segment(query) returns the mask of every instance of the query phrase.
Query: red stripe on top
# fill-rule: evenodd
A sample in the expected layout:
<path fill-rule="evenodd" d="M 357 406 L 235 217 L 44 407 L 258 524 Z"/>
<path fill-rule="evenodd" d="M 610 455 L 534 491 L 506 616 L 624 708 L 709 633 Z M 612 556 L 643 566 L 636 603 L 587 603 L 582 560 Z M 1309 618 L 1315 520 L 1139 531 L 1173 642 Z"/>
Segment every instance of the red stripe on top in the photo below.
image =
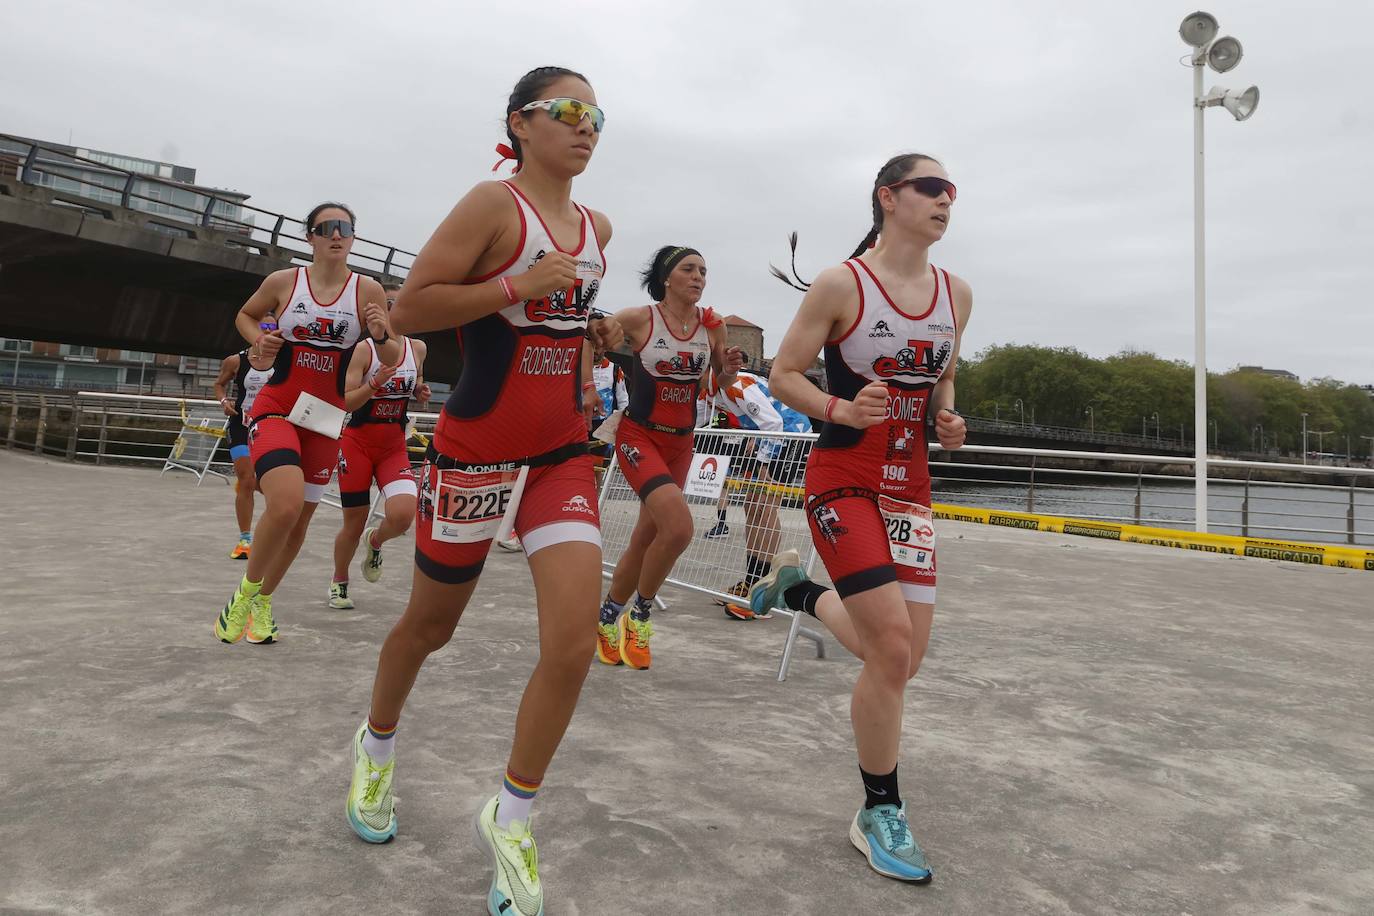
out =
<path fill-rule="evenodd" d="M 930 269 L 935 279 L 935 289 L 928 307 L 921 315 L 912 315 L 906 312 L 898 306 L 887 292 L 880 281 L 869 267 L 859 258 L 852 259 L 861 265 L 875 284 L 890 306 L 902 316 L 914 320 L 922 320 L 928 317 L 933 311 L 938 300 L 939 292 L 939 273 L 932 264 Z"/>
<path fill-rule="evenodd" d="M 854 276 L 859 299 L 859 308 L 853 323 L 839 338 L 827 341 L 827 345 L 838 345 L 849 337 L 861 322 L 864 311 L 864 296 L 863 285 L 857 272 L 850 261 L 845 261 L 844 266 L 848 267 Z"/>
<path fill-rule="evenodd" d="M 653 337 L 654 319 L 655 306 L 649 306 L 650 327 L 649 332 L 645 337 L 643 342 L 635 350 L 636 353 L 640 353 Z"/>
<path fill-rule="evenodd" d="M 579 205 L 574 204 L 580 215 L 580 230 L 579 240 L 576 248 L 570 251 L 562 248 L 537 209 L 529 199 L 516 187 L 508 182 L 503 182 L 528 205 L 540 223 L 554 247 L 561 252 L 574 256 L 580 254 L 586 242 L 586 228 L 590 218 Z"/>
<path fill-rule="evenodd" d="M 508 260 L 500 266 L 490 272 L 465 280 L 463 285 L 473 285 L 487 281 L 500 275 L 513 266 L 523 252 L 526 240 L 527 228 L 524 209 L 516 198 L 514 189 L 504 181 L 500 183 L 512 194 L 512 201 L 515 205 L 520 222 L 520 235 L 514 252 Z"/>
<path fill-rule="evenodd" d="M 350 271 L 348 276 L 333 300 L 327 303 L 322 303 L 315 295 L 311 284 L 309 270 L 305 267 L 298 267 L 298 270 L 304 271 L 308 291 L 313 301 L 318 305 L 322 307 L 330 307 L 339 300 L 347 289 L 350 282 L 354 282 L 357 275 Z"/>
<path fill-rule="evenodd" d="M 953 298 L 952 284 L 947 270 L 939 269 L 944 276 L 945 280 L 945 287 L 948 294 L 952 322 L 955 328 L 956 340 L 957 342 L 959 331 L 957 310 Z"/>
<path fill-rule="evenodd" d="M 701 326 L 701 313 L 699 307 L 696 308 L 697 324 L 686 337 L 680 337 L 673 328 L 672 323 L 663 312 L 660 304 L 655 304 L 652 308 L 657 308 L 660 314 L 664 319 L 665 326 L 668 328 L 670 335 L 680 342 L 688 342 L 693 338 Z"/>
<path fill-rule="evenodd" d="M 579 208 L 584 212 L 587 222 L 591 227 L 593 238 L 597 246 L 603 265 L 603 278 L 607 269 L 607 261 L 602 243 L 599 237 L 599 233 L 596 228 L 595 222 L 590 210 L 584 206 L 579 205 Z"/>

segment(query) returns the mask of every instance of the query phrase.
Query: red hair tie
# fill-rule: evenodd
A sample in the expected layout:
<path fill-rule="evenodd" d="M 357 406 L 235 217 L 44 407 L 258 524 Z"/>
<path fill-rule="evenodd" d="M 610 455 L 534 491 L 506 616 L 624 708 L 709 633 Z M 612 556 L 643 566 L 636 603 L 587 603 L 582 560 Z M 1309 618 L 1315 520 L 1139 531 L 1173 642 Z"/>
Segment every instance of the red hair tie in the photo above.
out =
<path fill-rule="evenodd" d="M 714 329 L 722 326 L 723 321 L 716 316 L 712 307 L 707 307 L 702 311 L 701 320 L 702 324 L 708 329 Z"/>
<path fill-rule="evenodd" d="M 511 174 L 519 173 L 521 165 L 516 152 L 511 147 L 504 143 L 498 143 L 494 149 L 501 157 L 492 168 L 493 172 L 497 171 L 504 162 L 508 160 L 517 160 Z"/>

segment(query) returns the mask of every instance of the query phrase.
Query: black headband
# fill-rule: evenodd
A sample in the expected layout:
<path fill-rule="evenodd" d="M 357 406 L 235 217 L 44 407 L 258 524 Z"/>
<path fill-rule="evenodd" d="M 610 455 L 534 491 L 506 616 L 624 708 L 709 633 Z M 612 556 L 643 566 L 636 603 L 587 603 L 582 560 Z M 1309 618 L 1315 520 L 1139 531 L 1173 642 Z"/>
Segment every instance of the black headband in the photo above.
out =
<path fill-rule="evenodd" d="M 700 252 L 693 248 L 687 247 L 679 247 L 672 250 L 665 262 L 661 272 L 660 280 L 665 280 L 675 267 L 687 256 L 694 255 L 701 257 Z"/>

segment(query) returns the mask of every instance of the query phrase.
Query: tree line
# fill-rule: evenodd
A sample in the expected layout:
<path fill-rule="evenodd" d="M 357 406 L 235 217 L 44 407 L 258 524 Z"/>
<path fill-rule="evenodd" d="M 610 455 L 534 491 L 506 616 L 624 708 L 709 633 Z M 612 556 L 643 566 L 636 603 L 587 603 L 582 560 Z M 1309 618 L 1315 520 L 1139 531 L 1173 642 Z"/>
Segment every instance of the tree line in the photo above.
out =
<path fill-rule="evenodd" d="M 967 415 L 1047 425 L 1192 441 L 1194 431 L 1193 366 L 1187 362 L 1163 359 L 1152 353 L 1129 350 L 1098 360 L 1072 348 L 996 344 L 958 363 L 956 394 L 958 408 Z M 1303 414 L 1307 412 L 1308 450 L 1346 455 L 1347 441 L 1355 457 L 1368 458 L 1374 434 L 1374 398 L 1360 386 L 1325 377 L 1304 382 L 1239 367 L 1224 373 L 1208 373 L 1208 442 L 1221 451 L 1301 455 Z"/>

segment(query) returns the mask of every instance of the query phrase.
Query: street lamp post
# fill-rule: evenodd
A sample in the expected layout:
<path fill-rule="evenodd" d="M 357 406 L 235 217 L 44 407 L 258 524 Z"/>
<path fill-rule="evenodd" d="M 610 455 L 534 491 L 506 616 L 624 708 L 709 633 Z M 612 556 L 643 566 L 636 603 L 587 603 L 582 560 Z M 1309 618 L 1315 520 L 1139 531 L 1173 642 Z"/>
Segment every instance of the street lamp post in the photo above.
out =
<path fill-rule="evenodd" d="M 1024 405 L 1022 399 L 1017 398 L 1014 405 L 1018 411 L 1021 425 L 1024 429 L 1025 423 Z"/>
<path fill-rule="evenodd" d="M 1239 121 L 1251 117 L 1258 103 L 1259 91 L 1254 85 L 1239 93 L 1214 87 L 1205 97 L 1202 90 L 1203 66 L 1208 65 L 1221 74 L 1237 66 L 1243 54 L 1241 42 L 1229 36 L 1217 38 L 1219 27 L 1216 18 L 1200 10 L 1185 18 L 1179 29 L 1181 38 L 1194 49 L 1190 56 L 1193 75 L 1194 150 L 1195 348 L 1195 525 L 1198 532 L 1207 532 L 1207 509 L 1205 293 L 1204 172 L 1204 108 L 1221 105 Z"/>
<path fill-rule="evenodd" d="M 1213 431 L 1213 449 L 1219 451 L 1219 425 L 1216 418 L 1211 418 L 1210 421 Z"/>
<path fill-rule="evenodd" d="M 1090 422 L 1090 436 L 1094 430 L 1094 408 L 1091 406 L 1087 406 L 1085 410 Z"/>
<path fill-rule="evenodd" d="M 1331 430 L 1324 431 L 1314 430 L 1311 432 L 1318 437 L 1318 444 L 1319 464 L 1320 462 L 1320 455 L 1324 453 L 1323 440 L 1324 435 L 1335 433 Z"/>
<path fill-rule="evenodd" d="M 1374 468 L 1374 436 L 1362 436 L 1358 437 L 1364 440 L 1368 440 L 1370 444 L 1369 449 L 1369 453 L 1367 457 L 1369 465 Z"/>
<path fill-rule="evenodd" d="M 1252 447 L 1253 445 L 1255 432 L 1258 432 L 1259 440 L 1259 453 L 1262 454 L 1264 453 L 1265 438 L 1264 429 L 1262 424 L 1257 424 L 1252 431 Z"/>
<path fill-rule="evenodd" d="M 1160 425 L 1160 419 L 1158 413 L 1156 412 L 1151 414 L 1151 419 L 1153 420 L 1156 427 L 1156 442 L 1159 443 L 1161 438 Z"/>
<path fill-rule="evenodd" d="M 1302 460 L 1303 465 L 1307 463 L 1308 443 L 1308 436 L 1307 421 L 1308 413 L 1305 412 L 1301 414 L 1302 420 L 1302 449 L 1303 453 Z"/>

